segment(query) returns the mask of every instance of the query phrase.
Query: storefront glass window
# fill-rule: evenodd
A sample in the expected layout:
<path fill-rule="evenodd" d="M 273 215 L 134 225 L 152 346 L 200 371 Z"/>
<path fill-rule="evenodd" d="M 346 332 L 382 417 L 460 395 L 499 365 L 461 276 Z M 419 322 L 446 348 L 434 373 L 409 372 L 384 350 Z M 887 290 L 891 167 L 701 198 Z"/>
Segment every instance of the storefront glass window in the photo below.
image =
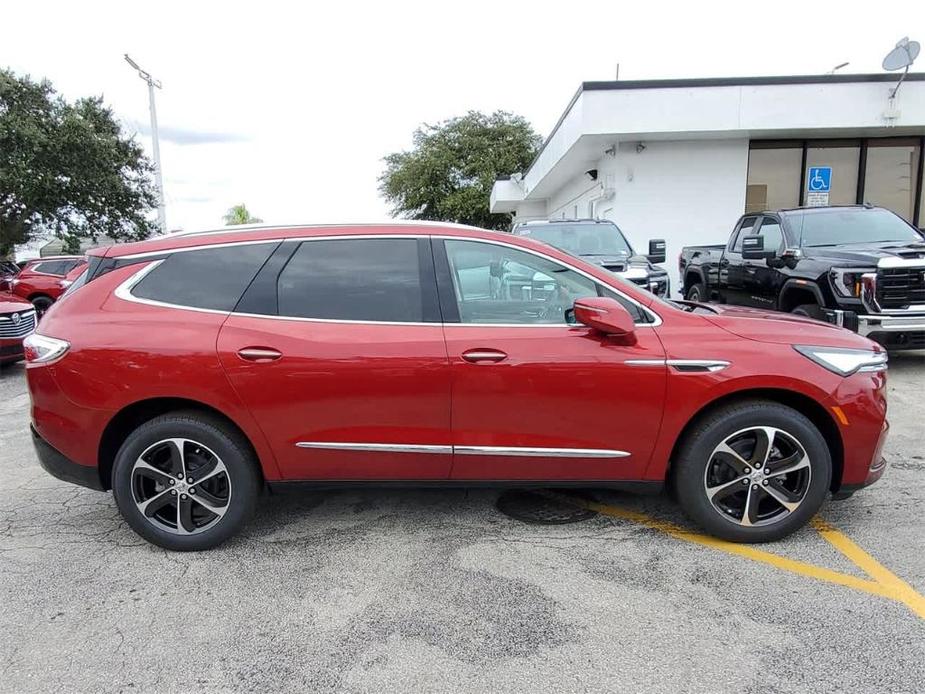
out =
<path fill-rule="evenodd" d="M 857 197 L 857 188 L 860 152 L 860 145 L 855 143 L 834 143 L 823 145 L 809 145 L 807 152 L 807 165 L 806 176 L 809 176 L 809 167 L 831 167 L 832 171 L 829 198 L 829 205 L 855 204 Z M 805 184 L 803 194 L 805 204 Z"/>
<path fill-rule="evenodd" d="M 795 207 L 800 203 L 798 195 L 802 154 L 802 148 L 771 148 L 767 149 L 752 149 L 749 154 L 746 200 L 746 212 Z"/>
<path fill-rule="evenodd" d="M 916 190 L 916 180 L 919 152 L 918 140 L 903 141 L 889 140 L 881 141 L 871 140 L 868 147 L 864 194 L 864 201 L 890 209 L 908 221 L 912 222 Z"/>

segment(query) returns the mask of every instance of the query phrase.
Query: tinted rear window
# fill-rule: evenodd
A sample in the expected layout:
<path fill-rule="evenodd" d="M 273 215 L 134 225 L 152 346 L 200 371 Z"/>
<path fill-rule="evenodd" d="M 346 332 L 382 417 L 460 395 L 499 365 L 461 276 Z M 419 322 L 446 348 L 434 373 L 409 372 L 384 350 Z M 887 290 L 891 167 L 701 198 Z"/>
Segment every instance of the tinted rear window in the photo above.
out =
<path fill-rule="evenodd" d="M 132 289 L 132 296 L 177 305 L 225 311 L 232 310 L 242 294 L 279 242 L 263 244 L 240 244 L 226 247 L 193 251 L 176 252 L 164 260 Z"/>
<path fill-rule="evenodd" d="M 71 261 L 59 261 L 49 261 L 41 262 L 31 266 L 30 270 L 34 272 L 62 276 L 66 274 L 69 270 L 73 268 L 75 264 Z"/>
<path fill-rule="evenodd" d="M 417 240 L 413 239 L 341 239 L 303 242 L 279 276 L 278 285 L 279 314 L 283 316 L 329 319 L 400 322 L 423 322 L 423 301 Z"/>

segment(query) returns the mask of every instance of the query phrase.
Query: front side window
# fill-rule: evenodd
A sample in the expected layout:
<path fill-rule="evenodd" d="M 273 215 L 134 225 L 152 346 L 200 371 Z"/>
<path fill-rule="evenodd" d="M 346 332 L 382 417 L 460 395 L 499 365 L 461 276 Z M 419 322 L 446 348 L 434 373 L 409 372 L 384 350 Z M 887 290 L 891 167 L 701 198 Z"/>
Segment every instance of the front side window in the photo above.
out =
<path fill-rule="evenodd" d="M 608 296 L 619 300 L 637 321 L 644 320 L 640 309 L 619 295 L 602 287 L 592 280 L 556 262 L 506 246 L 473 241 L 447 240 L 445 246 L 461 323 L 477 324 L 567 324 L 566 311 L 572 307 L 576 299 L 592 296 Z"/>
<path fill-rule="evenodd" d="M 783 235 L 779 221 L 772 218 L 764 217 L 758 233 L 764 238 L 764 248 L 767 252 L 772 250 L 777 251 L 781 250 L 783 246 Z"/>
<path fill-rule="evenodd" d="M 737 233 L 735 241 L 733 245 L 732 250 L 739 253 L 741 252 L 743 239 L 746 235 L 752 234 L 757 218 L 753 217 L 743 220 Z"/>
<path fill-rule="evenodd" d="M 240 244 L 219 248 L 175 252 L 164 260 L 136 284 L 130 293 L 136 297 L 174 305 L 223 311 L 231 311 L 237 303 L 245 289 L 278 244 L 279 243 Z"/>
<path fill-rule="evenodd" d="M 279 315 L 291 317 L 361 321 L 402 322 L 424 322 L 424 301 L 417 239 L 334 239 L 303 242 L 281 272 L 278 281 Z"/>

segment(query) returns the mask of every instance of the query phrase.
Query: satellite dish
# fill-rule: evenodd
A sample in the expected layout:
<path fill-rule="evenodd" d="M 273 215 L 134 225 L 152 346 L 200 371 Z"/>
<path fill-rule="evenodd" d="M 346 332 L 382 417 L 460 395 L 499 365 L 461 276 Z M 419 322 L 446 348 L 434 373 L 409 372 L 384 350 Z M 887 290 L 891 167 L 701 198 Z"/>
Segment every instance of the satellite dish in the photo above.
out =
<path fill-rule="evenodd" d="M 882 69 L 889 71 L 894 71 L 902 69 L 908 69 L 913 63 L 919 54 L 921 49 L 920 44 L 916 41 L 911 41 L 906 37 L 898 42 L 893 50 L 889 52 L 882 62 Z"/>

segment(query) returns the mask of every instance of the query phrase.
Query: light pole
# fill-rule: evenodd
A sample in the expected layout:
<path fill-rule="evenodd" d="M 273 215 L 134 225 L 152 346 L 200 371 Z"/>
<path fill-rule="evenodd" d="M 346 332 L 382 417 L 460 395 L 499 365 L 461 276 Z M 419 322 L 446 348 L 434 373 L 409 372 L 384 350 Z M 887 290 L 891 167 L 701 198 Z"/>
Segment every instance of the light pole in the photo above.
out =
<path fill-rule="evenodd" d="M 163 190 L 156 110 L 155 105 L 155 88 L 162 89 L 161 81 L 155 79 L 130 58 L 128 54 L 124 54 L 125 61 L 136 70 L 140 78 L 147 83 L 149 91 L 150 116 L 155 176 L 158 199 L 158 224 L 162 233 L 167 233 L 165 200 Z"/>

